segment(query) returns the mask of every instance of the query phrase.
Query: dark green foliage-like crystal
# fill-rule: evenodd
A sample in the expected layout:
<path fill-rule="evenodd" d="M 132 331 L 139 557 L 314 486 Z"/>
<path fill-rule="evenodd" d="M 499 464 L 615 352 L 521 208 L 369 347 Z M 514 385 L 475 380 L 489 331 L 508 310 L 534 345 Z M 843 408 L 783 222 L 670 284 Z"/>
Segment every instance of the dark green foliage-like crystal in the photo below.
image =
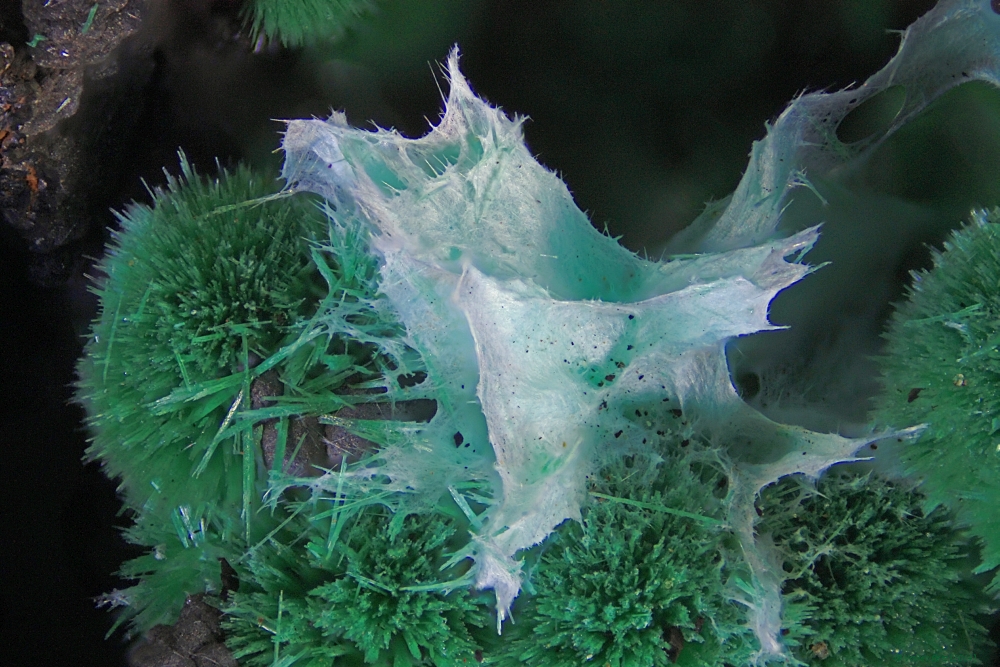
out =
<path fill-rule="evenodd" d="M 505 627 L 505 641 L 495 662 L 503 666 L 568 667 L 587 664 L 635 667 L 739 664 L 751 654 L 755 643 L 745 626 L 745 613 L 724 597 L 726 571 L 723 550 L 726 533 L 722 530 L 723 502 L 712 493 L 723 478 L 708 466 L 697 472 L 689 459 L 681 456 L 633 456 L 605 469 L 591 479 L 592 501 L 584 510 L 582 523 L 567 522 L 548 540 L 528 582 L 533 594 L 524 594 L 514 613 L 514 624 Z"/>
<path fill-rule="evenodd" d="M 331 657 L 339 657 L 338 665 L 428 665 L 448 667 L 473 663 L 478 647 L 469 631 L 487 624 L 487 607 L 467 591 L 468 582 L 449 584 L 448 577 L 457 575 L 453 566 L 442 569 L 456 533 L 455 522 L 441 515 L 394 515 L 381 505 L 373 505 L 351 518 L 337 518 L 349 522 L 328 559 L 321 556 L 323 536 L 310 544 L 299 535 L 298 543 L 286 544 L 275 539 L 261 547 L 248 561 L 250 585 L 240 590 L 227 610 L 228 644 L 244 665 L 265 667 L 279 655 L 283 665 L 329 665 Z"/>
<path fill-rule="evenodd" d="M 136 522 L 125 534 L 131 542 L 148 548 L 150 553 L 125 565 L 121 574 L 137 582 L 108 602 L 127 605 L 121 618 L 140 631 L 175 620 L 187 596 L 199 593 L 219 594 L 223 587 L 220 559 L 238 567 L 249 546 L 264 538 L 285 516 L 284 508 L 260 512 L 270 475 L 307 474 L 308 462 L 291 471 L 284 469 L 306 437 L 311 438 L 315 466 L 329 465 L 337 458 L 322 448 L 323 430 L 317 418 L 365 398 L 343 388 L 359 383 L 383 383 L 386 367 L 403 367 L 393 312 L 377 305 L 377 265 L 360 230 L 343 226 L 307 197 L 279 191 L 279 184 L 241 168 L 212 180 L 197 175 L 182 156 L 182 176 L 154 193 L 153 206 L 133 205 L 121 218 L 122 227 L 101 266 L 105 277 L 100 287 L 101 310 L 79 367 L 78 400 L 86 407 L 93 440 L 87 456 L 100 462 L 109 476 L 119 479 L 124 502 Z M 266 438 L 272 448 L 270 468 L 261 442 Z"/>
<path fill-rule="evenodd" d="M 269 357 L 294 331 L 294 324 L 312 314 L 324 283 L 311 260 L 311 242 L 326 233 L 326 219 L 310 200 L 297 197 L 270 200 L 279 184 L 240 168 L 215 180 L 199 177 L 182 158 L 182 178 L 169 180 L 167 189 L 155 192 L 153 206 L 134 204 L 120 218 L 122 227 L 100 268 L 106 275 L 98 292 L 102 308 L 79 369 L 79 398 L 88 410 L 94 441 L 87 455 L 102 462 L 109 476 L 120 478 L 127 503 L 142 508 L 162 497 L 172 506 L 218 503 L 238 507 L 243 490 L 241 462 L 232 442 L 220 443 L 217 435 L 229 412 L 248 400 L 243 362 Z"/>
<path fill-rule="evenodd" d="M 374 3 L 370 0 L 250 0 L 246 5 L 244 17 L 254 40 L 262 38 L 277 41 L 289 48 L 338 37 L 358 16 L 370 10 Z"/>
<path fill-rule="evenodd" d="M 757 532 L 770 536 L 781 555 L 786 578 L 782 586 L 786 640 L 796 658 L 809 665 L 828 667 L 856 667 L 862 665 L 888 665 L 913 667 L 977 665 L 976 654 L 986 644 L 985 632 L 975 618 L 986 611 L 983 597 L 961 580 L 962 560 L 968 553 L 968 541 L 957 532 L 943 507 L 926 514 L 922 509 L 923 499 L 919 494 L 876 477 L 831 472 L 821 479 L 814 490 L 792 477 L 764 490 L 757 504 L 763 515 Z"/>
<path fill-rule="evenodd" d="M 953 235 L 942 252 L 934 252 L 934 269 L 915 274 L 908 300 L 899 306 L 893 317 L 882 362 L 884 390 L 874 416 L 879 423 L 897 427 L 927 424 L 919 440 L 902 448 L 901 456 L 907 472 L 919 478 L 930 507 L 945 503 L 982 543 L 981 572 L 1000 566 L 1000 441 L 1000 224 L 1000 210 L 975 213 L 972 223 Z M 992 584 L 993 591 L 1000 589 L 1000 576 Z"/>
<path fill-rule="evenodd" d="M 129 604 L 119 622 L 129 620 L 136 628 L 150 628 L 156 625 L 174 623 L 180 607 L 189 596 L 205 593 L 219 594 L 221 587 L 221 562 L 236 562 L 242 555 L 245 545 L 241 522 L 235 512 L 228 513 L 214 506 L 194 508 L 183 506 L 174 508 L 168 515 L 147 513 L 138 515 L 137 522 L 126 531 L 126 538 L 133 543 L 151 547 L 149 552 L 124 564 L 119 575 L 138 582 L 123 593 Z M 106 595 L 105 599 L 114 604 L 113 599 Z"/>

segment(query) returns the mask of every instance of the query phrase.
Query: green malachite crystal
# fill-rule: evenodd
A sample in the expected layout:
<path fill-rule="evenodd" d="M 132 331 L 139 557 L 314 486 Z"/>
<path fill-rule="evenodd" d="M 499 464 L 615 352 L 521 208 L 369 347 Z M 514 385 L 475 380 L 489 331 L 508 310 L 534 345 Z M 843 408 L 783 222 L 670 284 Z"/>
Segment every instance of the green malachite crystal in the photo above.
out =
<path fill-rule="evenodd" d="M 93 455 L 117 479 L 137 522 L 129 537 L 151 551 L 125 568 L 139 583 L 118 595 L 140 631 L 172 619 L 188 594 L 216 595 L 235 656 L 249 665 L 462 665 L 479 660 L 505 665 L 712 666 L 849 659 L 844 656 L 895 656 L 896 664 L 969 664 L 984 640 L 971 615 L 982 607 L 976 596 L 919 579 L 878 582 L 899 617 L 925 618 L 917 607 L 938 595 L 941 607 L 970 614 L 963 646 L 954 623 L 924 628 L 918 639 L 896 631 L 842 630 L 872 609 L 872 600 L 808 572 L 824 557 L 855 579 L 854 564 L 830 555 L 834 527 L 879 533 L 890 551 L 907 542 L 904 568 L 869 543 L 843 542 L 889 572 L 931 566 L 956 583 L 968 544 L 941 512 L 918 515 L 919 496 L 855 473 L 822 478 L 854 500 L 825 509 L 807 488 L 836 464 L 861 461 L 860 448 L 890 438 L 908 448 L 926 419 L 893 418 L 886 429 L 853 439 L 772 421 L 740 399 L 730 377 L 725 345 L 736 338 L 774 329 L 767 312 L 777 294 L 815 270 L 802 262 L 821 230 L 782 215 L 793 193 L 867 159 L 883 140 L 958 82 L 1000 79 L 1000 19 L 985 2 L 945 0 L 907 30 L 898 54 L 885 68 L 854 90 L 797 97 L 756 145 L 740 187 L 671 242 L 674 254 L 662 261 L 644 260 L 595 230 L 558 177 L 534 160 L 524 143 L 520 121 L 478 99 L 459 71 L 457 49 L 447 60 L 451 87 L 440 123 L 421 139 L 348 127 L 345 117 L 290 121 L 283 140 L 285 189 L 266 186 L 242 170 L 209 182 L 184 165 L 184 177 L 122 216 L 123 228 L 103 264 L 102 311 L 80 370 L 79 395 L 94 429 Z M 855 108 L 886 90 L 900 110 L 868 137 L 837 129 Z"/>
<path fill-rule="evenodd" d="M 357 21 L 358 17 L 375 9 L 375 2 L 371 0 L 249 0 L 243 7 L 243 17 L 252 38 L 260 49 L 266 41 L 277 42 L 287 47 L 295 47 L 330 40 L 340 36 Z"/>
<path fill-rule="evenodd" d="M 906 472 L 920 480 L 930 508 L 943 504 L 956 512 L 971 534 L 981 539 L 980 573 L 994 570 L 1000 563 L 1000 486 L 997 481 L 1000 470 L 1000 349 L 1000 231 L 997 226 L 1000 210 L 975 212 L 970 224 L 953 234 L 943 250 L 934 253 L 934 269 L 916 274 L 907 301 L 898 308 L 886 336 L 887 346 L 882 360 L 884 390 L 874 416 L 880 424 L 925 424 L 920 440 L 899 452 Z M 991 585 L 992 591 L 1000 591 L 1000 576 Z"/>

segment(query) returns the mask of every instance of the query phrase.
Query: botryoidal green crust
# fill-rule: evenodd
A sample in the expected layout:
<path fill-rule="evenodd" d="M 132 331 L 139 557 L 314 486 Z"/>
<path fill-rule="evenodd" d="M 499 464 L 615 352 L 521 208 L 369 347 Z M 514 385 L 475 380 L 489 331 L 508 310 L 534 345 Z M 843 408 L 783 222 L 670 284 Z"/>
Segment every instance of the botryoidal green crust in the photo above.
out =
<path fill-rule="evenodd" d="M 943 503 L 953 509 L 972 535 L 982 540 L 980 573 L 1000 566 L 1000 448 L 1000 246 L 1000 210 L 975 212 L 971 223 L 954 234 L 942 250 L 933 252 L 934 269 L 914 274 L 908 298 L 894 313 L 881 363 L 884 388 L 873 417 L 877 423 L 896 426 L 927 425 L 919 440 L 902 448 L 900 456 L 907 473 L 921 480 L 921 490 L 927 495 L 929 509 Z M 990 585 L 994 592 L 1000 590 L 1000 575 Z"/>
<path fill-rule="evenodd" d="M 521 665 L 565 667 L 588 664 L 622 667 L 664 667 L 671 664 L 704 666 L 745 665 L 758 646 L 746 623 L 746 613 L 726 596 L 729 571 L 726 553 L 735 546 L 730 533 L 722 529 L 726 480 L 717 467 L 677 452 L 661 457 L 652 453 L 625 457 L 590 478 L 590 501 L 584 508 L 582 523 L 568 520 L 539 548 L 541 552 L 529 573 L 526 591 L 513 610 L 514 623 L 507 626 L 494 664 L 510 667 Z"/>
<path fill-rule="evenodd" d="M 921 494 L 877 477 L 832 471 L 813 488 L 791 477 L 763 490 L 757 505 L 763 517 L 756 529 L 773 541 L 781 556 L 785 577 L 782 587 L 787 632 L 785 640 L 795 658 L 808 665 L 828 667 L 857 667 L 862 665 L 949 666 L 980 664 L 976 657 L 989 642 L 977 619 L 989 611 L 984 595 L 959 578 L 969 551 L 968 539 L 957 532 L 943 507 L 925 514 Z"/>

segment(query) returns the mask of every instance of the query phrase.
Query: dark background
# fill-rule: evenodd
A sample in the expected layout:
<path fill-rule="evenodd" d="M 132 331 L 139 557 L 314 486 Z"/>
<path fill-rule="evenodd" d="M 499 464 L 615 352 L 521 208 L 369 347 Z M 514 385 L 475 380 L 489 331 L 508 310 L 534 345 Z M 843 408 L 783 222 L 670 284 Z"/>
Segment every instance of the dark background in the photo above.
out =
<path fill-rule="evenodd" d="M 87 290 L 91 258 L 98 256 L 114 220 L 108 209 L 147 199 L 142 182 L 163 183 L 162 166 L 175 171 L 179 147 L 204 171 L 241 160 L 276 169 L 279 118 L 323 116 L 331 109 L 345 110 L 352 124 L 395 127 L 408 136 L 421 136 L 440 112 L 441 63 L 453 43 L 461 46 L 463 71 L 479 95 L 510 112 L 528 116 L 527 142 L 540 161 L 563 176 L 581 208 L 633 250 L 656 256 L 666 239 L 693 219 L 707 201 L 730 193 L 740 178 L 751 144 L 791 98 L 803 91 L 840 88 L 866 79 L 895 53 L 899 31 L 935 4 L 930 0 L 387 0 L 334 45 L 297 52 L 268 48 L 255 55 L 245 40 L 233 39 L 233 2 L 201 0 L 156 0 L 148 5 L 145 24 L 115 57 L 122 59 L 118 81 L 86 87 L 79 117 L 64 132 L 103 132 L 115 139 L 120 160 L 101 166 L 108 187 L 95 204 L 92 231 L 73 248 L 64 271 L 46 273 L 46 258 L 33 255 L 15 230 L 0 224 L 0 494 L 0 665 L 123 665 L 125 645 L 120 634 L 104 641 L 113 616 L 94 608 L 94 597 L 119 585 L 112 573 L 132 552 L 120 539 L 114 485 L 94 466 L 80 463 L 87 442 L 80 409 L 70 404 L 73 368 L 97 304 Z M 25 41 L 13 4 L 3 6 L 3 39 Z"/>

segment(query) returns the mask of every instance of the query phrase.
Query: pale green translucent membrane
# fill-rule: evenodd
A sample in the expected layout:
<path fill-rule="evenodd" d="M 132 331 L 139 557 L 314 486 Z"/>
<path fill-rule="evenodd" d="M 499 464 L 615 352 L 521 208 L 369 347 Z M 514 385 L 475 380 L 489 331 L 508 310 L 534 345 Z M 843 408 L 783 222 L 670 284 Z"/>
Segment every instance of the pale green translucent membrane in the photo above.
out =
<path fill-rule="evenodd" d="M 1000 20 L 984 2 L 945 1 L 908 29 L 896 58 L 860 87 L 839 93 L 805 95 L 795 100 L 753 148 L 749 169 L 727 206 L 711 209 L 675 240 L 674 249 L 688 253 L 659 263 L 643 260 L 595 230 L 573 201 L 563 182 L 533 159 L 524 144 L 520 123 L 477 98 L 459 71 L 457 50 L 447 60 L 451 89 L 441 123 L 422 139 L 409 140 L 390 130 L 370 132 L 349 127 L 343 118 L 290 121 L 284 144 L 288 185 L 323 195 L 342 217 L 358 217 L 370 225 L 373 246 L 383 257 L 381 288 L 406 326 L 406 343 L 421 353 L 429 374 L 421 392 L 439 403 L 434 419 L 384 450 L 389 487 L 438 498 L 468 477 L 494 484 L 492 505 L 478 517 L 473 560 L 477 587 L 495 589 L 500 623 L 520 589 L 519 551 L 541 542 L 562 520 L 579 518 L 586 478 L 607 456 L 642 449 L 644 441 L 655 441 L 655 426 L 634 417 L 636 407 L 675 406 L 710 441 L 724 448 L 732 462 L 728 527 L 739 537 L 751 577 L 735 586 L 732 597 L 745 605 L 764 660 L 785 654 L 781 639 L 781 573 L 769 541 L 755 539 L 753 500 L 761 488 L 789 474 L 817 476 L 833 464 L 854 460 L 857 449 L 880 437 L 910 435 L 907 431 L 854 440 L 772 422 L 742 403 L 731 384 L 723 349 L 728 338 L 770 329 L 766 308 L 776 294 L 810 272 L 798 259 L 816 242 L 818 229 L 781 230 L 781 212 L 791 189 L 867 155 L 886 137 L 949 87 L 973 79 L 997 81 Z M 896 84 L 907 91 L 900 112 L 883 133 L 846 145 L 835 136 L 839 121 L 866 99 Z M 490 443 L 473 454 L 453 443 L 456 430 L 470 443 Z"/>

